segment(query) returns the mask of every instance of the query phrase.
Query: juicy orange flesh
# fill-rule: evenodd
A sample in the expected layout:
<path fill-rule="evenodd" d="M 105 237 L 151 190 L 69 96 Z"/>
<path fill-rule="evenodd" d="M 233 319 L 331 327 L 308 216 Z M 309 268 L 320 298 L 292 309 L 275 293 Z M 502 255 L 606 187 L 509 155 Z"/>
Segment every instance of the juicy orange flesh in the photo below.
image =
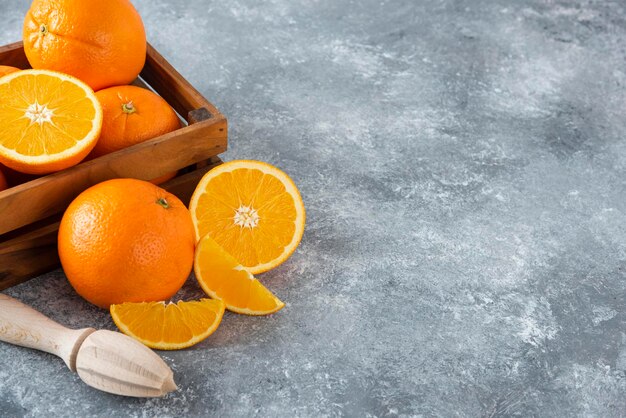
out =
<path fill-rule="evenodd" d="M 0 145 L 26 156 L 50 155 L 60 153 L 75 146 L 77 142 L 86 137 L 93 128 L 92 122 L 96 114 L 96 110 L 92 102 L 85 94 L 84 90 L 70 82 L 44 74 L 30 75 L 15 78 L 8 82 L 0 85 L 0 123 L 3 133 L 0 137 Z M 52 122 L 34 123 L 26 115 L 28 108 L 36 104 L 52 112 L 50 118 Z"/>
<path fill-rule="evenodd" d="M 207 236 L 201 240 L 197 249 L 196 260 L 196 276 L 201 286 L 209 295 L 223 300 L 227 308 L 232 310 L 233 308 L 258 312 L 264 312 L 275 311 L 277 307 L 284 305 L 275 296 L 247 271 L 229 254 L 214 241 Z"/>
<path fill-rule="evenodd" d="M 157 302 L 149 303 L 129 303 L 115 306 L 115 314 L 119 322 L 123 323 L 136 338 L 143 341 L 155 343 L 168 343 L 173 344 L 186 342 L 204 334 L 212 327 L 221 315 L 221 302 L 216 300 L 205 299 L 198 301 L 180 302 L 176 304 L 165 304 Z"/>
<path fill-rule="evenodd" d="M 199 198 L 197 207 L 202 208 L 202 213 L 197 213 L 199 235 L 202 236 L 211 230 L 211 237 L 228 252 L 237 254 L 239 261 L 246 266 L 262 264 L 275 259 L 283 253 L 286 246 L 292 241 L 296 227 L 295 221 L 297 216 L 294 200 L 280 180 L 257 169 L 240 168 L 217 176 L 208 183 L 204 192 Z M 257 211 L 259 218 L 258 224 L 254 227 L 241 227 L 234 222 L 234 217 L 239 207 L 251 207 Z"/>

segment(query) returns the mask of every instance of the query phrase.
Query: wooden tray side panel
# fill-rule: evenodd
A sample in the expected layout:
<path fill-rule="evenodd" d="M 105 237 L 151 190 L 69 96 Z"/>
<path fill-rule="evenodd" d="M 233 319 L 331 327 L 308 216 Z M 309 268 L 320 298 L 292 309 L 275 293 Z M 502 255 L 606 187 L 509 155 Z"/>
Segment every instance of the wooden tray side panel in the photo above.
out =
<path fill-rule="evenodd" d="M 0 242 L 0 291 L 57 268 L 60 266 L 57 249 L 57 237 L 59 221 L 52 221 L 52 223 L 5 242 Z M 205 167 L 175 178 L 160 186 L 176 195 L 187 205 L 197 184 L 204 174 L 212 168 L 222 163 L 219 158 L 212 158 Z"/>
<path fill-rule="evenodd" d="M 185 116 L 193 110 L 204 108 L 209 112 L 212 118 L 221 119 L 223 116 L 216 107 L 209 102 L 177 71 L 148 43 L 146 62 L 140 76 L 181 115 Z"/>

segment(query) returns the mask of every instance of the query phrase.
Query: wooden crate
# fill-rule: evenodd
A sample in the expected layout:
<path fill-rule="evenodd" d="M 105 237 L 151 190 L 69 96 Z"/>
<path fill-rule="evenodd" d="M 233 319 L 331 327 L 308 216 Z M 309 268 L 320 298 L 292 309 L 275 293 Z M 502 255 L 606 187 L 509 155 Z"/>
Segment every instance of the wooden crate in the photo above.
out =
<path fill-rule="evenodd" d="M 178 170 L 178 176 L 160 186 L 175 194 L 187 203 L 200 178 L 211 168 L 222 162 L 217 156 L 227 149 L 227 119 L 168 63 L 152 46 L 148 45 L 145 66 L 135 84 L 151 88 L 164 98 L 187 122 L 186 126 L 175 131 L 134 146 L 82 163 L 62 171 L 28 181 L 0 192 L 0 291 L 56 268 L 59 264 L 56 246 L 56 239 L 59 221 L 63 212 L 72 200 L 85 189 L 100 182 L 114 178 L 135 178 L 147 180 Z M 24 69 L 30 67 L 24 52 L 22 42 L 0 47 L 0 65 L 9 65 Z"/>

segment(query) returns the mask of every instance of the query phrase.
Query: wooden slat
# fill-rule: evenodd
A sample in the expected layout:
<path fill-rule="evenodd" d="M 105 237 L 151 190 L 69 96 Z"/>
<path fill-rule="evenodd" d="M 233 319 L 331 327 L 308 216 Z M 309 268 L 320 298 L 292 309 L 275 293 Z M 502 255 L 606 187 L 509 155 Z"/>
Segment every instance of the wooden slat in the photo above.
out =
<path fill-rule="evenodd" d="M 7 65 L 16 67 L 22 69 L 26 69 L 31 67 L 25 55 L 22 41 L 10 44 L 4 46 L 0 46 L 0 65 Z"/>
<path fill-rule="evenodd" d="M 57 236 L 59 224 L 58 218 L 49 224 L 23 234 L 5 242 L 0 242 L 0 291 L 57 268 L 60 264 L 57 249 Z M 196 186 L 201 178 L 207 171 L 221 163 L 220 158 L 212 158 L 205 167 L 172 179 L 161 186 L 177 196 L 187 205 Z"/>
<path fill-rule="evenodd" d="M 0 290 L 10 287 L 54 269 L 60 265 L 57 250 L 57 236 L 59 223 L 57 222 L 23 235 L 12 240 L 0 244 Z"/>
<path fill-rule="evenodd" d="M 152 88 L 156 91 L 180 114 L 185 116 L 190 112 L 204 107 L 209 113 L 212 118 L 222 118 L 223 116 L 216 107 L 209 102 L 177 71 L 148 43 L 147 50 L 146 64 L 140 75 Z"/>

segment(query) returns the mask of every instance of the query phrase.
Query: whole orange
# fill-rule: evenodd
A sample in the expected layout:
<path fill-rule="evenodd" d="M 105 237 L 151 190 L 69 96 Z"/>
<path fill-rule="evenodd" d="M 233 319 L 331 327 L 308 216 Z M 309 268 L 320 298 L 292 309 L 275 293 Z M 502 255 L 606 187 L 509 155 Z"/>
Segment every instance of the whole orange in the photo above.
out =
<path fill-rule="evenodd" d="M 145 31 L 141 18 L 129 0 L 34 0 L 24 20 L 23 31 L 24 50 L 29 62 L 34 69 L 56 70 L 79 78 L 95 90 L 115 85 L 131 83 L 143 68 L 146 54 L 146 38 Z"/>
<path fill-rule="evenodd" d="M 20 71 L 20 69 L 15 67 L 3 65 L 0 65 L 0 77 L 17 71 Z"/>
<path fill-rule="evenodd" d="M 181 124 L 177 114 L 163 98 L 147 89 L 134 86 L 115 86 L 96 92 L 96 96 L 103 109 L 103 124 L 98 142 L 90 154 L 96 157 L 134 145 L 180 128 Z"/>
<path fill-rule="evenodd" d="M 100 137 L 89 157 L 94 158 L 128 147 L 178 129 L 181 125 L 178 117 L 175 112 L 164 99 L 149 90 L 134 86 L 115 86 L 96 92 L 96 96 L 103 108 L 103 124 Z M 156 184 L 166 181 L 175 176 L 175 172 L 160 177 L 152 181 Z"/>
<path fill-rule="evenodd" d="M 159 301 L 168 299 L 180 289 L 191 271 L 195 247 L 195 232 L 189 211 L 177 197 L 148 182 L 132 179 L 114 179 L 95 185 L 81 193 L 70 205 L 64 214 L 59 228 L 58 247 L 61 264 L 72 286 L 86 300 L 102 308 L 125 302 Z"/>

